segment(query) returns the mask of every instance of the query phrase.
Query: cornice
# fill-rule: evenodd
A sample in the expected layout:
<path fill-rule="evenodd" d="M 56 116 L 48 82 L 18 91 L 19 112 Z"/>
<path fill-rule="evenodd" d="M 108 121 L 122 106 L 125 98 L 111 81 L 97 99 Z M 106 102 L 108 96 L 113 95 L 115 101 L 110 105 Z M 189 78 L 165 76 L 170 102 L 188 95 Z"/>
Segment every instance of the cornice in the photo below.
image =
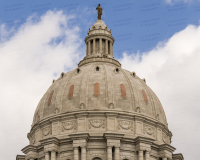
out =
<path fill-rule="evenodd" d="M 182 154 L 180 153 L 176 154 L 173 154 L 172 157 L 174 159 L 180 160 L 184 160 L 184 158 Z"/>
<path fill-rule="evenodd" d="M 41 144 L 42 145 L 44 146 L 50 144 L 54 144 L 59 145 L 60 141 L 58 138 L 54 137 L 49 137 L 51 138 L 44 139 L 39 141 Z"/>
<path fill-rule="evenodd" d="M 86 64 L 91 63 L 97 62 L 110 63 L 116 65 L 116 66 L 121 67 L 121 66 L 120 62 L 114 59 L 115 58 L 103 57 L 88 57 L 82 60 L 78 63 L 78 67 L 80 67 Z"/>
<path fill-rule="evenodd" d="M 78 140 L 85 139 L 87 142 L 90 136 L 89 133 L 76 133 L 74 134 L 67 135 L 73 140 Z"/>
<path fill-rule="evenodd" d="M 140 143 L 144 143 L 147 144 L 152 145 L 152 143 L 156 140 L 153 139 L 139 136 L 136 138 L 135 137 L 135 141 L 136 145 Z"/>
<path fill-rule="evenodd" d="M 112 133 L 104 133 L 103 137 L 104 137 L 105 140 L 110 139 L 121 140 L 124 136 L 126 134 Z"/>
<path fill-rule="evenodd" d="M 24 154 L 26 154 L 31 151 L 33 152 L 37 152 L 37 146 L 29 145 L 25 147 L 21 150 Z"/>

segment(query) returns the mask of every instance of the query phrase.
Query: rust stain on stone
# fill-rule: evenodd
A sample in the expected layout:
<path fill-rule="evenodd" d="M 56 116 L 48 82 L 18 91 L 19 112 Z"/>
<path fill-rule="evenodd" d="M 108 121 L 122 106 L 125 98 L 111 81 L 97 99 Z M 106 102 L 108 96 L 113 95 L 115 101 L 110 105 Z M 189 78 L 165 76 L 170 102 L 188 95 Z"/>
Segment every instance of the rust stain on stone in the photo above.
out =
<path fill-rule="evenodd" d="M 48 101 L 48 105 L 50 105 L 54 91 L 54 89 L 50 94 Z"/>
<path fill-rule="evenodd" d="M 98 96 L 100 93 L 100 85 L 97 81 L 94 85 L 94 92 L 95 96 Z"/>
<path fill-rule="evenodd" d="M 72 98 L 73 97 L 74 85 L 75 84 L 71 85 L 69 89 L 68 98 Z"/>
<path fill-rule="evenodd" d="M 120 84 L 121 92 L 121 96 L 124 98 L 126 98 L 126 90 L 124 85 L 122 84 Z"/>
<path fill-rule="evenodd" d="M 143 90 L 142 89 L 143 96 L 146 103 L 147 105 L 148 103 L 148 99 L 145 91 Z"/>

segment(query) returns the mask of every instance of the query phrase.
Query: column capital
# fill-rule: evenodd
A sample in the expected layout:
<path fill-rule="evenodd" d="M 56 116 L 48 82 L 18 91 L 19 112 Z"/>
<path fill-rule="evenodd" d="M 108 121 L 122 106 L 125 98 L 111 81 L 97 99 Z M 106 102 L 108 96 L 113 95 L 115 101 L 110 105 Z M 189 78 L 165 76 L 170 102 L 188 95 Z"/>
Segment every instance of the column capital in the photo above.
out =
<path fill-rule="evenodd" d="M 25 159 L 34 159 L 38 158 L 38 153 L 36 152 L 31 152 L 33 151 L 30 152 L 25 155 Z"/>
<path fill-rule="evenodd" d="M 107 145 L 108 150 L 110 148 L 112 148 L 112 146 L 108 145 L 110 146 Z"/>
<path fill-rule="evenodd" d="M 48 144 L 50 145 L 45 145 L 44 148 L 44 152 L 54 152 L 52 151 L 57 152 L 58 152 L 58 145 L 54 144 Z"/>

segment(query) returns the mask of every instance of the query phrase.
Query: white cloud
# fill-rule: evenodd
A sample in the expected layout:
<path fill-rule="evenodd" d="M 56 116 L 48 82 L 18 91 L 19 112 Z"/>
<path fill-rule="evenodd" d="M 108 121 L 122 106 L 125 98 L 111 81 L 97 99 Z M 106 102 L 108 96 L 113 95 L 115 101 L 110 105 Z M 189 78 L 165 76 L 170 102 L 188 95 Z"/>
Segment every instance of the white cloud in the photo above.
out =
<path fill-rule="evenodd" d="M 0 135 L 0 140 L 1 142 L 0 147 L 1 151 L 0 158 L 6 160 L 15 159 L 17 154 L 21 154 L 20 150 L 28 144 L 27 134 L 30 130 L 31 125 L 34 112 L 39 101 L 50 85 L 51 85 L 53 78 L 58 78 L 61 72 L 77 67 L 78 61 L 82 55 L 81 51 L 83 50 L 81 47 L 83 43 L 80 39 L 79 34 L 79 28 L 77 27 L 70 28 L 68 24 L 73 17 L 65 15 L 60 11 L 48 11 L 46 14 L 40 17 L 36 15 L 29 17 L 25 23 L 16 29 L 12 27 L 9 31 L 4 23 L 0 27 L 0 62 L 1 66 L 0 70 L 1 80 L 0 86 L 1 90 L 0 95 L 1 99 L 0 103 L 1 109 L 0 115 L 1 119 L 0 128 L 1 128 Z"/>
<path fill-rule="evenodd" d="M 174 4 L 178 2 L 181 2 L 189 4 L 190 3 L 196 2 L 200 2 L 199 0 L 165 0 L 166 3 L 170 4 Z"/>
<path fill-rule="evenodd" d="M 138 76 L 142 78 L 146 78 L 148 84 L 154 91 L 158 96 L 165 110 L 170 130 L 171 130 L 173 135 L 172 140 L 172 146 L 176 147 L 177 149 L 176 153 L 180 152 L 184 154 L 185 159 L 189 159 L 198 160 L 200 156 L 198 149 L 200 145 L 200 137 L 199 139 L 200 131 L 199 123 L 200 121 L 200 83 L 200 26 L 189 25 L 183 30 L 175 34 L 166 42 L 162 42 L 157 45 L 154 49 L 148 52 L 144 53 L 131 54 L 123 53 L 123 58 L 120 60 L 123 68 L 133 71 L 135 71 Z"/>

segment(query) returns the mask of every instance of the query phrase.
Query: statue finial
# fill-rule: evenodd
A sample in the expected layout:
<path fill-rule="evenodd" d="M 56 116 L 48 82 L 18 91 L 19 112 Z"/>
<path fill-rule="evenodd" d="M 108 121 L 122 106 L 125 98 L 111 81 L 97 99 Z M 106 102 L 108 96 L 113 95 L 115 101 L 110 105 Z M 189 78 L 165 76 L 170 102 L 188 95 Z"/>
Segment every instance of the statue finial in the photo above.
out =
<path fill-rule="evenodd" d="M 97 16 L 98 20 L 101 20 L 102 10 L 103 10 L 100 5 L 99 3 L 98 6 L 96 9 L 98 12 L 98 18 Z"/>

